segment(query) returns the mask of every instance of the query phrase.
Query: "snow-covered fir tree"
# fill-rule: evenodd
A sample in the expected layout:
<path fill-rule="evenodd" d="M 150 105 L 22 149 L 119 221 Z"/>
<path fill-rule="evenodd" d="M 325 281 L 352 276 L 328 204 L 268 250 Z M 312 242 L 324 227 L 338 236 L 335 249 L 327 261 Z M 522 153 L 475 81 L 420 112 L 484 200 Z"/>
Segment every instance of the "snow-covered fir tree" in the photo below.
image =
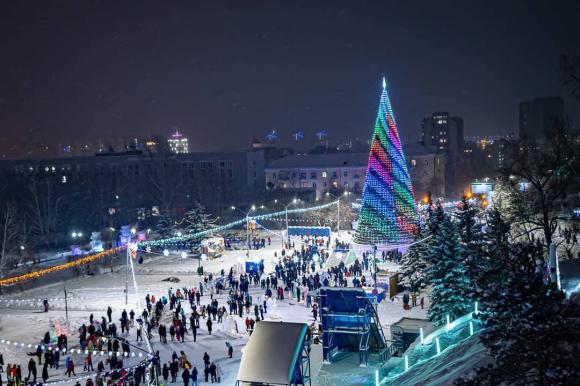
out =
<path fill-rule="evenodd" d="M 477 271 L 471 271 L 471 278 L 476 284 L 471 296 L 479 300 L 481 296 L 481 292 L 486 289 L 490 281 L 497 280 L 489 275 L 489 273 L 495 265 L 501 265 L 508 255 L 509 248 L 508 237 L 510 230 L 510 225 L 504 218 L 497 206 L 493 208 L 487 212 L 486 217 L 485 225 L 482 230 L 481 239 L 483 244 L 477 264 Z"/>
<path fill-rule="evenodd" d="M 484 242 L 482 235 L 482 228 L 478 221 L 477 215 L 478 209 L 471 204 L 464 195 L 461 202 L 460 209 L 457 213 L 457 227 L 459 232 L 462 250 L 462 260 L 468 275 L 475 287 L 477 287 L 477 280 L 481 271 L 485 269 L 486 260 L 483 256 Z"/>
<path fill-rule="evenodd" d="M 155 225 L 155 232 L 158 238 L 162 238 L 173 237 L 176 233 L 176 227 L 175 220 L 169 216 L 165 215 L 157 215 L 157 221 Z"/>
<path fill-rule="evenodd" d="M 484 239 L 486 244 L 484 250 L 485 254 L 491 259 L 498 254 L 506 255 L 509 248 L 508 238 L 511 227 L 510 223 L 506 220 L 497 207 L 494 207 L 488 212 L 486 222 L 485 236 Z"/>
<path fill-rule="evenodd" d="M 181 233 L 186 234 L 199 232 L 212 229 L 216 227 L 216 220 L 211 215 L 207 213 L 205 207 L 198 203 L 194 207 L 186 212 L 183 217 L 182 221 L 178 222 Z"/>
<path fill-rule="evenodd" d="M 462 259 L 462 249 L 456 226 L 452 221 L 449 215 L 445 214 L 439 206 L 436 210 L 437 217 L 435 223 L 437 231 L 434 235 L 430 248 L 428 275 L 429 282 L 434 286 L 430 294 L 431 306 L 428 311 L 428 318 L 436 325 L 442 325 L 446 320 L 447 313 L 453 319 L 467 313 L 471 308 L 471 304 L 467 296 L 472 286 Z"/>
<path fill-rule="evenodd" d="M 566 299 L 565 294 L 557 288 L 555 283 L 545 284 L 536 269 L 535 259 L 542 257 L 542 249 L 536 246 L 519 244 L 512 247 L 507 256 L 498 255 L 498 264 L 492 265 L 486 273 L 490 278 L 487 288 L 481 292 L 482 311 L 475 317 L 481 318 L 484 328 L 480 334 L 480 339 L 494 362 L 487 367 L 480 368 L 455 384 L 464 385 L 577 385 L 580 377 L 580 305 L 575 301 Z"/>
<path fill-rule="evenodd" d="M 436 205 L 430 204 L 427 211 L 428 215 L 426 221 L 426 229 L 429 234 L 435 236 L 438 232 L 439 227 L 445 217 L 445 213 L 442 206 L 439 201 Z"/>
<path fill-rule="evenodd" d="M 403 256 L 401 261 L 400 276 L 401 277 L 400 284 L 410 288 L 414 291 L 418 291 L 425 287 L 428 283 L 427 272 L 428 264 L 427 260 L 429 255 L 429 240 L 421 241 L 426 238 L 428 234 L 425 230 L 419 234 L 415 240 L 416 244 L 412 245 Z"/>

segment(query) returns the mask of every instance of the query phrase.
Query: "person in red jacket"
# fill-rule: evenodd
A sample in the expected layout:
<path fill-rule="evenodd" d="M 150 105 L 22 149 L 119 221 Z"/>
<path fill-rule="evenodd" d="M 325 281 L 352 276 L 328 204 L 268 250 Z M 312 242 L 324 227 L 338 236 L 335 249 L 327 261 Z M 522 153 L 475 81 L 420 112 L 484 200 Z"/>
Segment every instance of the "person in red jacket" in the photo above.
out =
<path fill-rule="evenodd" d="M 71 358 L 68 363 L 67 369 L 65 373 L 66 376 L 67 374 L 70 378 L 72 374 L 73 375 L 76 376 L 75 371 L 75 366 L 73 361 L 72 358 Z"/>

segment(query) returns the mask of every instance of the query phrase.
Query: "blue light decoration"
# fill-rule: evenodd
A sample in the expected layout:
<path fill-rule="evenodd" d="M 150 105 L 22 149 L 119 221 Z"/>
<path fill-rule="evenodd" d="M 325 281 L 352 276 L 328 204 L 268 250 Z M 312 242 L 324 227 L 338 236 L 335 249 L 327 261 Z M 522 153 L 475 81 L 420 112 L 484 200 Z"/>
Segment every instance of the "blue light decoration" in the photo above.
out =
<path fill-rule="evenodd" d="M 295 141 L 298 141 L 304 138 L 304 133 L 301 131 L 297 131 L 292 134 L 292 138 L 293 137 Z"/>
<path fill-rule="evenodd" d="M 266 139 L 271 143 L 275 142 L 277 140 L 278 136 L 276 130 L 272 130 L 271 132 L 266 135 Z"/>
<path fill-rule="evenodd" d="M 130 228 L 127 224 L 127 226 L 121 226 L 120 235 L 119 234 L 120 241 L 120 245 L 127 245 L 131 240 L 131 233 Z"/>
<path fill-rule="evenodd" d="M 327 132 L 324 130 L 322 130 L 318 132 L 317 131 L 316 135 L 319 141 L 321 141 L 327 138 Z"/>
<path fill-rule="evenodd" d="M 89 243 L 91 250 L 91 252 L 100 252 L 104 251 L 103 243 L 101 240 L 101 232 L 92 232 L 91 234 L 90 243 Z"/>
<path fill-rule="evenodd" d="M 378 244 L 397 245 L 411 242 L 414 238 L 418 229 L 417 213 L 413 190 L 394 115 L 392 109 L 385 79 L 383 77 L 383 90 L 380 100 L 379 109 L 372 138 L 361 209 L 358 219 L 355 241 L 360 244 L 374 245 Z"/>

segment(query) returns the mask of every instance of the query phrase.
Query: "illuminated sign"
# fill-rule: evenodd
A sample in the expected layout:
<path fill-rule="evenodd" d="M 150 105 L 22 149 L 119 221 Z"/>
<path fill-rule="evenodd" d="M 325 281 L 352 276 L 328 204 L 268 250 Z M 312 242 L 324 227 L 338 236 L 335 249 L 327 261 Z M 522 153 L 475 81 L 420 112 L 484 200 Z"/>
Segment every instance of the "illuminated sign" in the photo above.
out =
<path fill-rule="evenodd" d="M 474 194 L 488 194 L 494 190 L 494 184 L 490 182 L 476 182 L 471 184 L 471 192 Z"/>

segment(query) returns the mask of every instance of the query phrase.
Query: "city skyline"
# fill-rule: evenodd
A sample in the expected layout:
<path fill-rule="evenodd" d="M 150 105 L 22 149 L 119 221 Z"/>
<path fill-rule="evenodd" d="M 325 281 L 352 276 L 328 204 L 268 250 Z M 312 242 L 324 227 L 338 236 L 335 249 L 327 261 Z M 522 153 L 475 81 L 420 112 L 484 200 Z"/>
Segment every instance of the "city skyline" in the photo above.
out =
<path fill-rule="evenodd" d="M 176 126 L 189 138 L 191 151 L 245 148 L 253 136 L 265 141 L 265 135 L 275 129 L 281 140 L 300 130 L 310 137 L 324 129 L 330 140 L 359 137 L 365 142 L 373 123 L 374 104 L 381 90 L 382 75 L 387 77 L 390 92 L 397 98 L 395 107 L 403 141 L 409 143 L 421 139 L 421 119 L 437 111 L 447 111 L 464 119 L 466 136 L 517 133 L 519 103 L 539 97 L 567 96 L 559 75 L 560 55 L 578 54 L 574 39 L 580 28 L 573 20 L 580 6 L 572 2 L 559 2 L 557 8 L 543 2 L 510 2 L 498 10 L 487 4 L 426 3 L 422 8 L 401 4 L 335 2 L 329 4 L 254 2 L 208 5 L 184 3 L 169 7 L 146 1 L 141 8 L 131 1 L 115 4 L 108 2 L 82 2 L 73 4 L 11 3 L 2 5 L 2 42 L 8 54 L 0 65 L 0 128 L 3 138 L 0 152 L 20 141 L 65 141 L 78 138 L 145 137 L 155 134 L 168 135 Z M 566 99 L 572 117 L 578 116 L 575 102 Z"/>

